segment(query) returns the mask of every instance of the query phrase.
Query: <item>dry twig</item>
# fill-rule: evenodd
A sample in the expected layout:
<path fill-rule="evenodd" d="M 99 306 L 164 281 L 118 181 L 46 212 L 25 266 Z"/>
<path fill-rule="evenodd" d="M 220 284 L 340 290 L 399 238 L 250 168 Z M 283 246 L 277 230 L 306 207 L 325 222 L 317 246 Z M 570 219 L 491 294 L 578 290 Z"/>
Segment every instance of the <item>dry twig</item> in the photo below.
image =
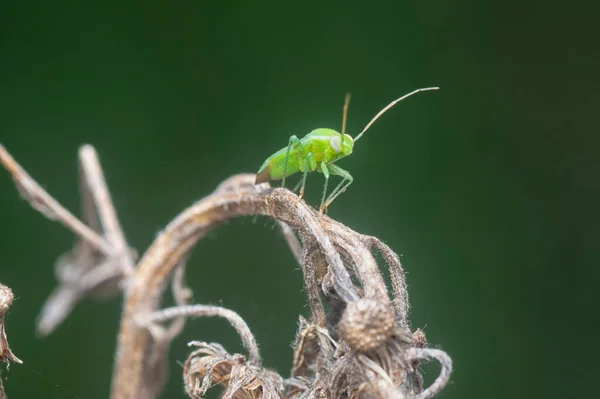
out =
<path fill-rule="evenodd" d="M 19 191 L 32 207 L 51 220 L 56 220 L 76 234 L 79 239 L 72 251 L 59 257 L 56 263 L 56 274 L 60 284 L 46 301 L 38 318 L 38 334 L 45 335 L 51 333 L 69 314 L 78 301 L 87 295 L 94 295 L 119 292 L 115 288 L 122 278 L 133 271 L 133 263 L 134 251 L 129 249 L 121 230 L 95 149 L 89 145 L 82 146 L 79 153 L 81 172 L 82 209 L 87 225 L 73 215 L 41 187 L 14 159 L 0 143 L 0 161 L 11 174 Z M 103 235 L 98 234 L 98 216 L 103 227 Z"/>

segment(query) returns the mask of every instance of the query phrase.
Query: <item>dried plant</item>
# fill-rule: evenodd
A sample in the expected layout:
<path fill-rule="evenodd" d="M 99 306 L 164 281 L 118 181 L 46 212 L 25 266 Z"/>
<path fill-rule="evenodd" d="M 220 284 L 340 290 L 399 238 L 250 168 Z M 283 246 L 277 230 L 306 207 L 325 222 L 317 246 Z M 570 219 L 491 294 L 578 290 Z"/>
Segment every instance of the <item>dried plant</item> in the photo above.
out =
<path fill-rule="evenodd" d="M 186 209 L 161 232 L 136 265 L 135 251 L 129 248 L 120 227 L 95 150 L 87 144 L 80 149 L 82 210 L 84 223 L 75 217 L 40 187 L 0 144 L 0 161 L 12 175 L 19 190 L 36 210 L 67 227 L 80 238 L 70 253 L 59 258 L 56 266 L 59 285 L 43 307 L 38 323 L 38 333 L 48 334 L 60 324 L 80 299 L 86 296 L 113 294 L 122 291 L 125 298 L 112 384 L 111 399 L 153 399 L 161 392 L 168 377 L 168 353 L 171 342 L 183 330 L 186 317 L 217 316 L 227 319 L 240 335 L 247 354 L 229 354 L 219 343 L 191 342 L 195 349 L 185 363 L 183 377 L 187 394 L 193 398 L 202 397 L 213 385 L 224 387 L 223 398 L 298 398 L 407 398 L 424 399 L 434 397 L 449 382 L 453 362 L 444 351 L 429 348 L 422 329 L 412 331 L 409 321 L 409 304 L 405 276 L 398 256 L 377 238 L 360 234 L 327 216 L 321 216 L 289 190 L 254 184 L 255 174 L 236 175 L 222 182 L 213 193 Z M 244 215 L 264 215 L 275 219 L 302 269 L 310 312 L 309 319 L 301 318 L 295 342 L 291 376 L 287 379 L 263 367 L 258 346 L 248 326 L 237 313 L 221 307 L 189 304 L 192 292 L 184 283 L 186 258 L 195 244 L 225 220 Z M 441 364 L 441 373 L 429 387 L 424 387 L 419 365 L 433 358 Z M 373 254 L 375 250 L 380 253 L 390 271 L 392 286 L 389 291 Z M 161 309 L 161 301 L 170 283 L 176 302 L 176 307 Z"/>
<path fill-rule="evenodd" d="M 14 300 L 14 294 L 10 288 L 0 283 L 0 362 L 6 363 L 8 368 L 9 362 L 23 363 L 20 359 L 15 356 L 9 346 L 5 326 L 5 318 L 8 311 Z M 6 397 L 0 371 L 0 399 L 5 399 Z"/>

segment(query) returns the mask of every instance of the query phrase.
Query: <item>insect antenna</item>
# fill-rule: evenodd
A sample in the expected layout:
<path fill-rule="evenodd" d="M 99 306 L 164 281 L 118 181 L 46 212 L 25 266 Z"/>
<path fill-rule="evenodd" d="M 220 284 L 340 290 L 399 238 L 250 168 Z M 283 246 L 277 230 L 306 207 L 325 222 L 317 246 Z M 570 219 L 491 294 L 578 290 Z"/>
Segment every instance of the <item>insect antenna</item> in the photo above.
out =
<path fill-rule="evenodd" d="M 343 148 L 344 140 L 344 136 L 346 128 L 347 122 L 347 117 L 350 99 L 351 99 L 351 95 L 350 93 L 346 93 L 345 98 L 343 110 L 342 129 L 341 133 L 342 135 L 341 144 L 341 148 Z"/>
<path fill-rule="evenodd" d="M 427 88 L 423 88 L 417 89 L 393 101 L 376 114 L 374 118 L 370 121 L 358 136 L 354 139 L 354 143 L 370 128 L 373 123 L 387 111 L 396 104 L 401 101 L 417 93 L 422 91 L 437 90 L 440 88 L 438 87 L 429 87 Z"/>

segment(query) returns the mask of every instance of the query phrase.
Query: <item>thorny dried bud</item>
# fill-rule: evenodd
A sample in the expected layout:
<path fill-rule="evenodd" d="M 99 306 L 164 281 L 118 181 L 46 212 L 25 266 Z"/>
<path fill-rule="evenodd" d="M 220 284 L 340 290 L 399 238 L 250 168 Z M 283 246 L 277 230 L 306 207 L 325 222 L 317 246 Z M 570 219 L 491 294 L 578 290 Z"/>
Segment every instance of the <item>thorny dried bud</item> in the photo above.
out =
<path fill-rule="evenodd" d="M 188 344 L 199 348 L 190 355 L 184 365 L 184 381 L 186 392 L 191 398 L 198 399 L 203 398 L 209 388 L 216 385 L 221 385 L 225 387 L 225 392 L 221 395 L 221 399 L 280 399 L 284 390 L 282 378 L 275 372 L 247 363 L 245 357 L 239 354 L 231 355 L 219 344 L 193 341 Z"/>
<path fill-rule="evenodd" d="M 8 287 L 0 283 L 0 361 L 8 364 L 10 360 L 17 363 L 22 363 L 22 361 L 14 355 L 9 347 L 5 330 L 5 317 L 6 313 L 12 304 L 14 299 L 13 291 Z"/>
<path fill-rule="evenodd" d="M 428 344 L 425 334 L 423 330 L 419 328 L 418 328 L 413 332 L 412 336 L 413 342 L 415 347 L 420 348 L 425 348 L 429 345 Z"/>
<path fill-rule="evenodd" d="M 0 284 L 0 317 L 4 317 L 4 316 L 12 304 L 13 303 L 14 295 L 12 292 L 12 290 L 8 287 L 2 284 Z"/>
<path fill-rule="evenodd" d="M 374 299 L 365 298 L 348 303 L 339 324 L 339 331 L 341 336 L 351 348 L 355 349 L 361 352 L 368 352 L 379 347 L 387 341 L 392 335 L 395 325 L 395 319 L 394 310 L 391 304 L 386 304 Z"/>

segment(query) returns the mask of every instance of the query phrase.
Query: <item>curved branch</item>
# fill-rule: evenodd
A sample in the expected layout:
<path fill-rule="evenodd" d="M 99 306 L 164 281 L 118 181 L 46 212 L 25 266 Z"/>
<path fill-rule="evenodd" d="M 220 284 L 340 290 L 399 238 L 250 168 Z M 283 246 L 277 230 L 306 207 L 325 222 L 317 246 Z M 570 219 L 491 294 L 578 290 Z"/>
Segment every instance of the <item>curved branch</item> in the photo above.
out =
<path fill-rule="evenodd" d="M 248 350 L 250 362 L 254 365 L 260 366 L 262 362 L 259 350 L 258 345 L 250 329 L 244 320 L 235 312 L 229 309 L 218 306 L 196 304 L 198 305 L 191 305 L 179 306 L 167 308 L 151 314 L 142 322 L 147 323 L 159 322 L 181 317 L 187 317 L 218 316 L 227 319 L 236 330 L 241 337 L 244 347 Z"/>
<path fill-rule="evenodd" d="M 412 360 L 424 360 L 435 359 L 441 364 L 441 370 L 439 375 L 433 383 L 428 388 L 416 395 L 410 399 L 430 399 L 439 393 L 449 382 L 453 367 L 452 364 L 452 359 L 443 350 L 428 348 L 409 348 L 406 352 L 407 359 Z"/>
<path fill-rule="evenodd" d="M 306 240 L 314 240 L 323 254 L 331 271 L 332 282 L 337 294 L 347 302 L 357 300 L 359 296 L 339 255 L 325 231 L 338 223 L 325 216 L 319 219 L 317 212 L 302 202 L 298 202 L 298 197 L 286 189 L 270 190 L 266 184 L 258 186 L 254 184 L 255 174 L 243 174 L 232 177 L 221 184 L 213 194 L 201 200 L 184 211 L 165 228 L 142 258 L 135 273 L 131 278 L 125 294 L 125 302 L 118 342 L 112 392 L 112 399 L 151 398 L 155 395 L 144 384 L 144 359 L 152 343 L 148 331 L 135 323 L 134 318 L 138 315 L 149 314 L 158 310 L 160 299 L 165 289 L 165 282 L 182 256 L 200 239 L 210 230 L 226 220 L 234 217 L 248 215 L 267 215 L 285 223 L 293 228 Z"/>
<path fill-rule="evenodd" d="M 83 238 L 87 242 L 96 249 L 105 255 L 109 255 L 113 253 L 110 243 L 101 236 L 95 231 L 84 224 L 43 189 L 14 159 L 1 143 L 0 146 L 0 162 L 12 176 L 19 191 L 30 204 L 33 208 L 43 214 L 48 219 L 59 222 L 67 228 Z"/>

